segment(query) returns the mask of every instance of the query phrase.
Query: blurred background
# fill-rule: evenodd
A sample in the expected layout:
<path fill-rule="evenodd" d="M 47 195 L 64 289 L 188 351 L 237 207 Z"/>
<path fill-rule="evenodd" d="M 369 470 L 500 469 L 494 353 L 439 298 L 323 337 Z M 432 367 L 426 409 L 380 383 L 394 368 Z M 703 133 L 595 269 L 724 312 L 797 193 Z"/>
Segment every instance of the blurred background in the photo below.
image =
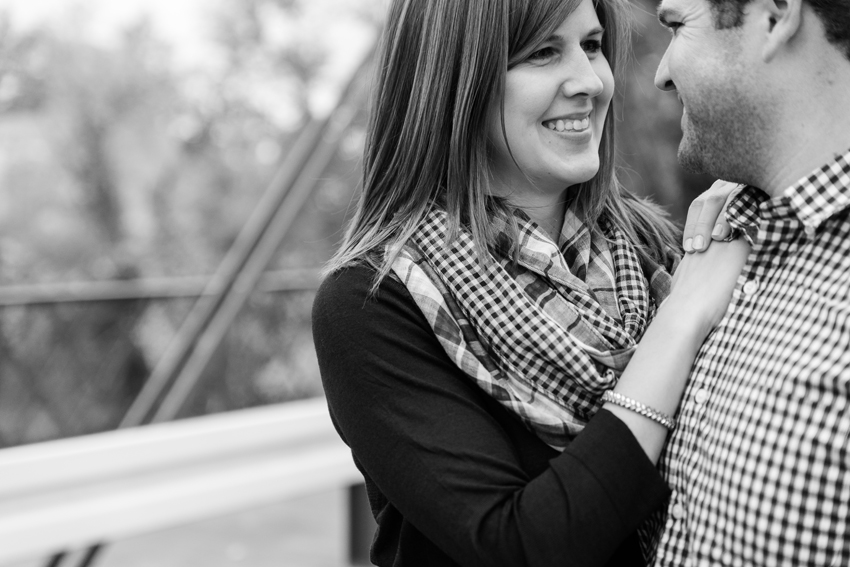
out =
<path fill-rule="evenodd" d="M 337 244 L 357 185 L 369 76 L 367 61 L 384 13 L 383 0 L 0 0 L 0 449 L 146 424 L 283 403 L 322 396 L 310 331 L 310 309 L 319 270 Z M 346 565 L 347 490 L 340 488 L 229 516 L 110 543 L 96 560 L 101 566 Z M 622 179 L 630 190 L 653 198 L 682 221 L 689 201 L 713 180 L 682 173 L 676 162 L 681 108 L 674 95 L 657 92 L 651 79 L 669 37 L 655 21 L 655 0 L 632 1 L 637 24 L 633 58 L 619 86 L 618 134 Z M 45 565 L 44 557 L 13 566 Z"/>

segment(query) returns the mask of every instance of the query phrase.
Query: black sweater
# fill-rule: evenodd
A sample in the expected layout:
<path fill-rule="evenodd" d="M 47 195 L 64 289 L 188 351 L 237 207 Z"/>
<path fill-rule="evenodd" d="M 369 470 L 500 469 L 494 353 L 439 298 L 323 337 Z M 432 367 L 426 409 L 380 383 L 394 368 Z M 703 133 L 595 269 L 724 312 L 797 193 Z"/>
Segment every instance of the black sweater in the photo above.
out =
<path fill-rule="evenodd" d="M 375 273 L 367 267 L 353 267 L 329 277 L 319 289 L 313 309 L 313 332 L 321 373 L 333 421 L 364 476 L 378 531 L 372 547 L 372 561 L 379 566 L 548 566 L 643 566 L 634 531 L 640 522 L 667 499 L 668 489 L 628 428 L 610 412 L 601 410 L 562 454 L 543 443 L 514 416 L 489 397 L 451 362 L 406 288 L 393 277 L 383 280 L 376 298 L 367 297 Z"/>

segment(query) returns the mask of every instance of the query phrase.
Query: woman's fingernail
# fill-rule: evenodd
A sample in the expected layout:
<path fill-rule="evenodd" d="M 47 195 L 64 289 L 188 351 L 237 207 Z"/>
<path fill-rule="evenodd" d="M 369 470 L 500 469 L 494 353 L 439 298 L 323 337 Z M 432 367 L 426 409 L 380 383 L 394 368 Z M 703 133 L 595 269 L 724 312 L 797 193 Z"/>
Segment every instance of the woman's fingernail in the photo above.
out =
<path fill-rule="evenodd" d="M 693 240 L 692 238 L 688 238 L 684 243 L 684 250 L 687 252 L 692 252 L 693 250 L 692 244 Z"/>
<path fill-rule="evenodd" d="M 694 238 L 693 242 L 693 246 L 695 250 L 702 250 L 704 246 L 704 239 L 702 235 L 699 235 Z"/>
<path fill-rule="evenodd" d="M 716 224 L 714 228 L 712 233 L 712 237 L 719 238 L 723 236 L 724 231 L 724 227 L 720 224 Z"/>

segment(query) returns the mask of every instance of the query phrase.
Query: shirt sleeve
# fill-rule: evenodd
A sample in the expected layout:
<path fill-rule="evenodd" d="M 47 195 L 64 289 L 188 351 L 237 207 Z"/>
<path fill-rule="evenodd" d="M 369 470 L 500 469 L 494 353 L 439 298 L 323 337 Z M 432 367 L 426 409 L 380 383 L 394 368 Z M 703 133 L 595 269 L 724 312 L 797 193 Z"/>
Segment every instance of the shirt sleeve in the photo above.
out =
<path fill-rule="evenodd" d="M 332 276 L 321 287 L 314 305 L 313 331 L 324 386 L 334 422 L 366 474 L 408 521 L 461 565 L 513 566 L 603 565 L 624 539 L 667 498 L 668 489 L 628 428 L 610 412 L 602 410 L 563 453 L 554 455 L 542 472 L 532 478 L 523 468 L 514 442 L 483 399 L 487 395 L 464 377 L 447 356 L 402 283 L 386 278 L 375 298 L 367 298 L 373 272 L 359 266 Z"/>

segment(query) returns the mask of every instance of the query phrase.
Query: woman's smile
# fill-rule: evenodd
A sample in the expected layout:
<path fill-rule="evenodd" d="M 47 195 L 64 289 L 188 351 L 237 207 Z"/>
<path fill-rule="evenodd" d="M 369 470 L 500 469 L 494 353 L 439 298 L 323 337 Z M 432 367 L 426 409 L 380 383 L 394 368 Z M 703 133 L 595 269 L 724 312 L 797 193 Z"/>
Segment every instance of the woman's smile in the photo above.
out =
<path fill-rule="evenodd" d="M 542 125 L 550 130 L 560 133 L 571 132 L 584 132 L 588 130 L 590 125 L 589 113 L 583 116 L 579 115 L 572 115 L 564 117 L 545 120 Z"/>

